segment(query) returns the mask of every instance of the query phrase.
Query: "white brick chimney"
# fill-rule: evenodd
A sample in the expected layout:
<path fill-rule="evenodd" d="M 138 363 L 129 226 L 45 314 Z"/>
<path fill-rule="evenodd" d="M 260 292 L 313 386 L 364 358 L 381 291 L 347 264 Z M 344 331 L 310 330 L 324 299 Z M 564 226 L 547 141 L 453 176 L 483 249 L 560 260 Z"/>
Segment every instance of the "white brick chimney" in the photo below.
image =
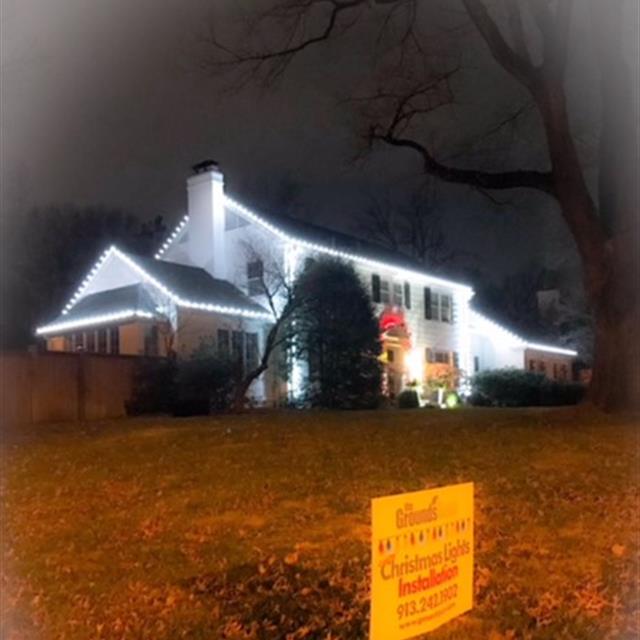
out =
<path fill-rule="evenodd" d="M 188 227 L 188 253 L 191 264 L 205 269 L 215 277 L 222 279 L 226 279 L 225 239 L 224 179 L 216 161 L 207 160 L 193 166 L 194 174 L 187 180 L 189 222 Z"/>

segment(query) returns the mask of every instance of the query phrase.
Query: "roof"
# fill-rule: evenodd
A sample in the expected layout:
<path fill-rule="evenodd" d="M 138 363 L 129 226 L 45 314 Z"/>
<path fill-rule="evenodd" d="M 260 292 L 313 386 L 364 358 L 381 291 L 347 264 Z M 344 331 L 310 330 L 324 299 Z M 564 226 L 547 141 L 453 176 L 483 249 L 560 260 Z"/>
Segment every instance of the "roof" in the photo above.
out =
<path fill-rule="evenodd" d="M 228 281 L 215 278 L 202 268 L 198 267 L 133 255 L 125 254 L 145 271 L 156 279 L 182 300 L 195 302 L 207 305 L 235 308 L 257 313 L 268 313 L 263 307 L 255 302 L 236 287 Z"/>
<path fill-rule="evenodd" d="M 82 298 L 68 311 L 60 315 L 45 326 L 38 329 L 37 334 L 52 333 L 78 327 L 93 325 L 138 318 L 152 318 L 156 313 L 156 306 L 151 296 L 142 284 L 135 284 L 122 287 L 101 291 Z"/>
<path fill-rule="evenodd" d="M 178 306 L 222 313 L 244 313 L 251 317 L 270 318 L 270 313 L 228 281 L 215 278 L 202 268 L 154 259 L 123 252 L 112 246 L 102 257 L 61 315 L 50 323 L 37 329 L 35 333 L 42 334 L 64 331 L 73 327 L 110 322 L 136 317 L 152 317 L 157 314 L 156 305 L 145 284 L 136 284 L 103 291 L 83 296 L 84 291 L 97 271 L 104 265 L 109 256 L 115 256 L 121 259 L 147 282 L 172 299 Z"/>
<path fill-rule="evenodd" d="M 363 240 L 349 234 L 299 220 L 288 216 L 257 213 L 225 194 L 225 205 L 254 221 L 268 228 L 273 232 L 285 238 L 308 246 L 313 249 L 339 255 L 348 259 L 367 261 L 374 268 L 395 268 L 410 271 L 432 281 L 434 285 L 448 286 L 466 290 L 471 294 L 473 290 L 470 285 L 431 270 L 426 270 L 422 263 L 400 252 L 389 249 L 374 242 Z"/>

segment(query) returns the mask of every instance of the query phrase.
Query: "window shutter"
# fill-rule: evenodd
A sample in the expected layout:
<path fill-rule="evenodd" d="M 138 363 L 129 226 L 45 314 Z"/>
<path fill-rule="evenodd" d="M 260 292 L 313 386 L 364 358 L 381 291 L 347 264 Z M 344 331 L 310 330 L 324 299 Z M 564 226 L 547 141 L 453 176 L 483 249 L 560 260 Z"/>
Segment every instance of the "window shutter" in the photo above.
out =
<path fill-rule="evenodd" d="M 404 305 L 406 309 L 411 309 L 411 290 L 409 282 L 405 282 L 404 285 Z"/>
<path fill-rule="evenodd" d="M 431 289 L 428 287 L 424 287 L 424 315 L 426 319 L 432 319 L 431 308 Z"/>
<path fill-rule="evenodd" d="M 380 290 L 380 276 L 376 274 L 372 274 L 372 298 L 374 302 L 378 303 L 381 301 Z"/>

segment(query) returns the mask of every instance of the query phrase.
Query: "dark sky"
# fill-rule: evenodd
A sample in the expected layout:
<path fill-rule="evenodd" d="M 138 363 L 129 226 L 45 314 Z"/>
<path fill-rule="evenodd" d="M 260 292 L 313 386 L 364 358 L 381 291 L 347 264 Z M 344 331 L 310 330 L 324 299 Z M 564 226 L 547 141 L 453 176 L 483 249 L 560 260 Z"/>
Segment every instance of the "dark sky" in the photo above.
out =
<path fill-rule="evenodd" d="M 370 193 L 407 194 L 419 175 L 419 165 L 411 155 L 395 151 L 380 152 L 364 166 L 349 163 L 355 149 L 350 110 L 338 101 L 369 75 L 367 46 L 344 42 L 330 52 L 317 50 L 295 62 L 288 77 L 274 92 L 250 88 L 235 95 L 222 90 L 222 81 L 201 70 L 202 49 L 200 40 L 208 20 L 214 20 L 221 34 L 231 28 L 228 2 L 205 0 L 113 0 L 94 2 L 83 0 L 2 0 L 2 216 L 16 217 L 33 205 L 70 202 L 122 207 L 143 218 L 160 213 L 170 222 L 177 220 L 186 205 L 184 183 L 192 163 L 211 156 L 221 163 L 230 191 L 257 206 L 266 205 L 284 177 L 302 184 L 302 215 L 313 221 L 348 228 Z M 561 258 L 572 255 L 571 242 L 551 203 L 533 194 L 518 194 L 514 207 L 494 208 L 488 200 L 463 188 L 442 187 L 439 191 L 449 239 L 454 246 L 475 251 L 479 262 L 489 273 L 506 274 L 531 261 L 553 265 Z M 505 78 L 483 74 L 481 68 L 468 79 L 472 99 L 441 124 L 443 131 L 464 126 L 469 119 L 492 118 L 491 105 Z M 516 141 L 508 159 L 518 161 L 526 136 Z"/>

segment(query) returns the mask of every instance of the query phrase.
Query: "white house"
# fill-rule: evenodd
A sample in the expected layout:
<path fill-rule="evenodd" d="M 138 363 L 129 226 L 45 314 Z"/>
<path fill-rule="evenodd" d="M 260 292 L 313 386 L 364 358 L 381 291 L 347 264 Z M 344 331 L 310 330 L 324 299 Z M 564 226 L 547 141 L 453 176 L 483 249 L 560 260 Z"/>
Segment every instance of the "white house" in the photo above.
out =
<path fill-rule="evenodd" d="M 458 382 L 462 375 L 493 368 L 514 367 L 544 371 L 551 377 L 569 378 L 574 351 L 529 342 L 475 311 L 471 305 L 474 290 L 467 285 L 430 274 L 409 258 L 347 235 L 285 217 L 270 217 L 249 209 L 225 193 L 223 176 L 215 162 L 207 161 L 194 166 L 194 173 L 187 181 L 188 213 L 152 259 L 131 255 L 113 246 L 105 251 L 57 319 L 37 329 L 37 334 L 46 339 L 48 349 L 136 355 L 165 355 L 170 349 L 181 355 L 189 355 L 203 338 L 213 340 L 219 353 L 241 360 L 248 366 L 257 361 L 273 316 L 258 284 L 267 263 L 276 265 L 290 282 L 310 257 L 331 256 L 350 261 L 369 290 L 380 321 L 386 392 L 393 395 L 411 382 L 423 383 L 452 370 Z M 252 385 L 251 393 L 256 401 L 272 404 L 298 393 L 304 374 L 304 363 L 297 363 L 288 384 L 278 378 L 275 366 Z"/>

